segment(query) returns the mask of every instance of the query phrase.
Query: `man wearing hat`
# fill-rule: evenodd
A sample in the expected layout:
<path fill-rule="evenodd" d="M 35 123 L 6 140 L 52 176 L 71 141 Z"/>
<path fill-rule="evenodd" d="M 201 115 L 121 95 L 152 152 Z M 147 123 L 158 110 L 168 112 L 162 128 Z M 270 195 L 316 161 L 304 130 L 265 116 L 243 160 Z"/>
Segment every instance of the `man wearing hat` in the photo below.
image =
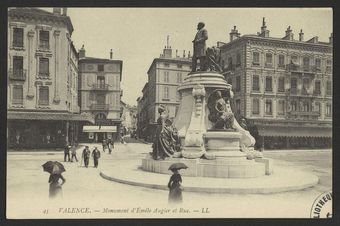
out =
<path fill-rule="evenodd" d="M 100 152 L 97 147 L 95 147 L 92 153 L 92 155 L 94 162 L 94 167 L 97 168 L 98 166 L 98 161 L 100 157 Z"/>
<path fill-rule="evenodd" d="M 196 71 L 197 63 L 198 58 L 200 62 L 200 71 L 205 71 L 206 69 L 206 47 L 206 43 L 205 43 L 208 38 L 208 34 L 206 29 L 204 29 L 205 24 L 203 22 L 199 22 L 197 26 L 198 33 L 197 31 L 195 38 L 192 42 L 193 42 L 193 49 L 192 68 L 192 72 L 194 72 Z"/>

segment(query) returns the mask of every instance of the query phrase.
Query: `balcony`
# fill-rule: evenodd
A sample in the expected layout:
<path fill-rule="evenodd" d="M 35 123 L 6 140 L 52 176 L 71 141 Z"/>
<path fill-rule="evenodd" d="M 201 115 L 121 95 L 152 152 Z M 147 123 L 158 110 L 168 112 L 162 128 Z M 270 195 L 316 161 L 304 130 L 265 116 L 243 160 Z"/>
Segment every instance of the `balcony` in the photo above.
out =
<path fill-rule="evenodd" d="M 50 49 L 49 43 L 47 42 L 40 42 L 39 45 L 39 50 L 42 51 L 49 51 Z"/>
<path fill-rule="evenodd" d="M 109 87 L 109 85 L 107 84 L 102 84 L 94 83 L 96 84 L 92 84 L 92 90 L 101 91 L 107 91 Z"/>
<path fill-rule="evenodd" d="M 95 110 L 102 111 L 109 110 L 109 104 L 92 104 L 90 107 L 91 110 Z"/>
<path fill-rule="evenodd" d="M 289 111 L 287 115 L 289 119 L 306 120 L 317 120 L 320 115 L 321 114 L 317 111 Z"/>
<path fill-rule="evenodd" d="M 313 74 L 317 72 L 320 72 L 320 68 L 319 68 L 314 65 L 304 65 L 302 66 L 297 64 L 291 63 L 292 64 L 287 64 L 286 66 L 286 70 L 290 72 L 305 73 L 309 73 Z"/>
<path fill-rule="evenodd" d="M 25 81 L 26 79 L 26 70 L 24 69 L 10 69 L 8 73 L 9 74 L 9 78 L 12 80 Z"/>

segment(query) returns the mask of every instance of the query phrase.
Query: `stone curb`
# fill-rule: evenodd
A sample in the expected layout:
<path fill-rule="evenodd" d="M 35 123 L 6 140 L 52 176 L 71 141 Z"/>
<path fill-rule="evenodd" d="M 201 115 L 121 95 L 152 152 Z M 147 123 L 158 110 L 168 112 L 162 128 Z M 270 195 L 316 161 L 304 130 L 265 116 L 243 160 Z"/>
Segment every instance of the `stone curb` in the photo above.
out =
<path fill-rule="evenodd" d="M 185 186 L 184 189 L 185 192 L 193 192 L 214 193 L 218 193 L 241 194 L 266 194 L 292 191 L 305 189 L 314 186 L 318 184 L 319 180 L 318 176 L 315 176 L 306 183 L 301 183 L 297 185 L 282 186 L 274 187 L 247 187 L 243 186 L 235 187 L 203 187 Z M 134 186 L 138 186 L 147 188 L 163 190 L 168 190 L 168 187 L 166 185 L 151 183 L 138 182 L 110 176 L 101 170 L 100 175 L 104 179 L 120 183 Z"/>

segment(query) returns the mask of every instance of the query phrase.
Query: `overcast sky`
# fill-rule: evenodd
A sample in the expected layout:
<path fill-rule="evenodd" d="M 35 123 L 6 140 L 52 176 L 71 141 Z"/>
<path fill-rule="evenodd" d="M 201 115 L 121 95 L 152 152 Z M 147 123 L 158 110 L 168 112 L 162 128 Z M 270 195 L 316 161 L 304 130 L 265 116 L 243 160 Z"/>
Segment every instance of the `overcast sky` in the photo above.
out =
<path fill-rule="evenodd" d="M 68 14 L 71 18 L 74 28 L 72 39 L 78 51 L 83 43 L 88 57 L 109 58 L 109 50 L 113 49 L 114 59 L 123 60 L 122 87 L 124 91 L 122 100 L 131 105 L 136 105 L 136 100 L 141 94 L 141 90 L 147 80 L 147 71 L 154 58 L 158 57 L 166 44 L 166 36 L 170 35 L 170 45 L 174 53 L 177 48 L 181 56 L 184 50 L 192 52 L 192 41 L 196 32 L 196 26 L 199 21 L 205 22 L 209 37 L 207 46 L 215 45 L 217 41 L 229 42 L 229 31 L 236 25 L 240 34 L 255 34 L 259 31 L 262 24 L 262 17 L 266 18 L 267 29 L 270 29 L 270 37 L 284 37 L 286 28 L 290 25 L 297 39 L 301 27 L 305 35 L 305 41 L 317 35 L 320 41 L 327 41 L 332 31 L 333 21 L 331 8 L 316 9 L 272 8 L 68 8 Z"/>

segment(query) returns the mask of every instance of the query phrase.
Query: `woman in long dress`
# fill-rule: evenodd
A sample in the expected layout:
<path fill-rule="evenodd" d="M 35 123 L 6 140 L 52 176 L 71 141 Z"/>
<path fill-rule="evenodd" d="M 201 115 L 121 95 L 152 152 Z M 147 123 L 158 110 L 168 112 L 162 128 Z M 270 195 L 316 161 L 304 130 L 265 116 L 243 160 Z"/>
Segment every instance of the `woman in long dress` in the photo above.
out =
<path fill-rule="evenodd" d="M 172 170 L 173 174 L 170 178 L 168 185 L 169 190 L 169 203 L 181 203 L 182 201 L 182 188 L 181 184 L 182 180 L 181 175 L 179 174 L 177 169 L 174 169 Z"/>
<path fill-rule="evenodd" d="M 66 181 L 64 177 L 60 174 L 51 174 L 49 178 L 49 184 L 50 182 L 49 191 L 49 198 L 51 199 L 58 198 L 62 198 L 62 186 L 65 182 Z M 60 180 L 62 181 L 61 183 L 59 182 Z"/>

